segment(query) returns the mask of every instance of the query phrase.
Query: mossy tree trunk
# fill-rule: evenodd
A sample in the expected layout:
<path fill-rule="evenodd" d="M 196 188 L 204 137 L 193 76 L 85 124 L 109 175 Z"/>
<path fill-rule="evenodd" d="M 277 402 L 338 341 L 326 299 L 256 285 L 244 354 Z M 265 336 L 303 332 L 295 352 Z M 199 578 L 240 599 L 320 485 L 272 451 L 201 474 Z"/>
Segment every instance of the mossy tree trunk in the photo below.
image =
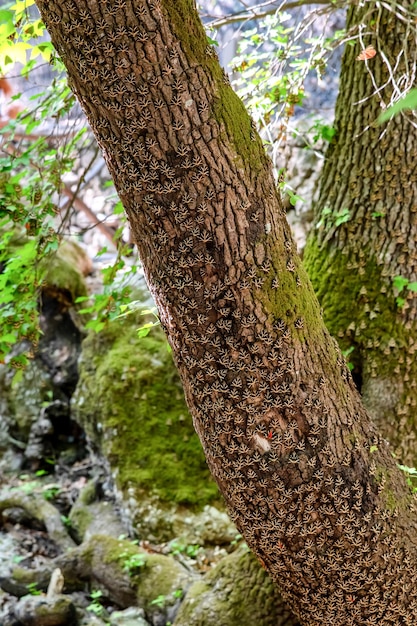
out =
<path fill-rule="evenodd" d="M 191 0 L 61 0 L 37 0 L 43 18 L 68 69 L 71 85 L 86 113 L 109 166 L 133 229 L 149 283 L 181 375 L 187 400 L 211 470 L 240 531 L 279 586 L 295 614 L 308 626 L 329 625 L 416 624 L 417 602 L 412 599 L 417 579 L 416 524 L 413 500 L 387 446 L 369 420 L 339 350 L 324 327 L 314 293 L 296 253 L 275 186 L 269 161 L 242 105 L 230 87 L 210 46 Z"/>
<path fill-rule="evenodd" d="M 366 61 L 357 59 L 362 46 L 347 46 L 343 59 L 335 121 L 336 135 L 327 152 L 316 211 L 316 222 L 305 253 L 305 264 L 323 308 L 326 325 L 344 350 L 353 350 L 348 357 L 354 367 L 353 374 L 361 390 L 365 405 L 381 431 L 392 443 L 399 460 L 410 465 L 417 463 L 417 358 L 417 293 L 407 289 L 407 284 L 417 280 L 417 131 L 410 113 L 397 116 L 390 124 L 378 125 L 377 120 L 382 110 L 381 103 L 388 103 L 395 88 L 387 64 L 393 68 L 394 79 L 402 90 L 411 83 L 417 55 L 415 22 L 400 20 L 393 5 L 390 10 L 370 1 L 359 8 L 355 6 L 349 10 L 348 26 L 356 35 L 364 25 L 363 46 L 373 45 L 378 54 Z M 394 279 L 398 276 L 404 277 L 404 288 L 399 290 Z M 401 12 L 410 9 L 412 2 L 402 3 Z"/>

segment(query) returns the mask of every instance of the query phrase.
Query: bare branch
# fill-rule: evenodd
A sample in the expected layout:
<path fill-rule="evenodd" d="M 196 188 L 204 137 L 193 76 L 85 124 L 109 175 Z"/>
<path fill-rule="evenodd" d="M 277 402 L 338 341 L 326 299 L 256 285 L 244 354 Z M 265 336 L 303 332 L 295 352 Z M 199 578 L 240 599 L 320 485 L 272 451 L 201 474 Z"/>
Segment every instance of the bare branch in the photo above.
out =
<path fill-rule="evenodd" d="M 347 4 L 342 0 L 338 3 L 334 3 L 329 0 L 285 0 L 278 6 L 275 0 L 271 0 L 257 5 L 256 11 L 251 7 L 244 11 L 220 17 L 215 19 L 206 25 L 210 28 L 217 29 L 223 26 L 234 23 L 256 19 L 261 19 L 276 12 L 314 4 L 319 4 L 326 5 L 330 8 L 334 9 L 343 7 Z M 258 12 L 260 8 L 271 6 L 273 7 L 264 11 Z"/>

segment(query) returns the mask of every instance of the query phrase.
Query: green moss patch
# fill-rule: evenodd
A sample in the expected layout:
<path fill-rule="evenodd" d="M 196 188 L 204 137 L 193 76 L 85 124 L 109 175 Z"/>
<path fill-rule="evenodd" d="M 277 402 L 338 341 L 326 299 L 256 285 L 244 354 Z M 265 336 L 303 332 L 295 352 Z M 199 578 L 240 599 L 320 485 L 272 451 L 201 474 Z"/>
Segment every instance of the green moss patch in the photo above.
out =
<path fill-rule="evenodd" d="M 203 579 L 196 582 L 191 586 L 180 608 L 175 621 L 176 626 L 215 626 L 219 625 L 238 626 L 245 624 L 256 624 L 260 626 L 273 626 L 277 624 L 292 623 L 289 610 L 287 611 L 277 599 L 277 590 L 272 581 L 251 553 L 239 551 L 223 558 L 215 568 L 205 575 Z"/>
<path fill-rule="evenodd" d="M 417 325 L 407 314 L 408 301 L 417 296 L 413 291 L 404 289 L 399 299 L 394 276 L 387 275 L 387 271 L 374 257 L 365 255 L 365 249 L 357 259 L 353 252 L 350 259 L 346 252 L 329 245 L 320 246 L 315 238 L 310 238 L 305 253 L 305 263 L 323 310 L 324 320 L 329 331 L 337 340 L 349 363 L 354 379 L 362 393 L 364 404 L 385 438 L 389 440 L 397 457 L 402 463 L 414 466 L 416 461 L 415 434 L 417 429 L 415 407 L 417 403 L 417 361 L 415 357 L 417 349 Z"/>
<path fill-rule="evenodd" d="M 363 358 L 362 350 L 371 350 L 377 342 L 378 347 L 387 345 L 394 337 L 398 347 L 406 348 L 408 344 L 393 291 L 388 279 L 382 277 L 381 268 L 372 258 L 368 258 L 361 271 L 356 267 L 352 267 L 347 256 L 342 251 L 319 245 L 316 239 L 310 238 L 304 254 L 304 263 L 322 308 L 325 324 L 332 335 L 337 338 L 342 350 L 354 348 L 348 359 L 357 367 Z M 389 359 L 381 358 L 378 369 L 387 367 Z"/>
<path fill-rule="evenodd" d="M 203 27 L 197 13 L 193 0 L 176 0 L 175 2 L 163 0 L 163 6 L 169 17 L 170 25 L 181 44 L 185 49 L 188 58 L 193 60 L 198 63 L 204 62 L 205 54 L 205 49 L 207 45 L 207 38 Z"/>
<path fill-rule="evenodd" d="M 80 381 L 75 394 L 74 405 L 75 413 L 95 446 L 99 448 L 110 463 L 118 488 L 126 494 L 129 487 L 135 488 L 136 493 L 156 494 L 162 501 L 197 505 L 201 506 L 218 499 L 218 491 L 210 476 L 199 440 L 193 429 L 191 417 L 186 406 L 180 381 L 168 349 L 168 345 L 160 329 L 153 329 L 147 337 L 137 338 L 137 329 L 142 321 L 130 319 L 126 321 L 113 323 L 110 328 L 98 335 L 90 334 L 83 344 L 83 356 L 80 368 Z"/>
<path fill-rule="evenodd" d="M 252 128 L 251 119 L 243 103 L 230 86 L 223 83 L 223 77 L 219 75 L 217 78 L 218 86 L 218 95 L 219 97 L 214 106 L 214 116 L 219 123 L 224 125 L 228 140 L 232 143 L 238 155 L 241 157 L 243 166 L 246 168 L 252 177 L 259 173 L 264 169 L 267 157 L 258 134 Z"/>

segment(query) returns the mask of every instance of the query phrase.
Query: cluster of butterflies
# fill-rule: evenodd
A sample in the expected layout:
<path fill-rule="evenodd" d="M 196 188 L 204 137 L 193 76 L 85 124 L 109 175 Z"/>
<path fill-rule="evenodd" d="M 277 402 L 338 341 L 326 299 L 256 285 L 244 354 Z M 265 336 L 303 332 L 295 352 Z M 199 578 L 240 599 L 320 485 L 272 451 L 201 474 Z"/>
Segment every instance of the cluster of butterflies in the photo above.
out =
<path fill-rule="evenodd" d="M 356 60 L 363 61 L 373 58 L 378 53 L 372 45 L 368 45 L 356 58 Z"/>

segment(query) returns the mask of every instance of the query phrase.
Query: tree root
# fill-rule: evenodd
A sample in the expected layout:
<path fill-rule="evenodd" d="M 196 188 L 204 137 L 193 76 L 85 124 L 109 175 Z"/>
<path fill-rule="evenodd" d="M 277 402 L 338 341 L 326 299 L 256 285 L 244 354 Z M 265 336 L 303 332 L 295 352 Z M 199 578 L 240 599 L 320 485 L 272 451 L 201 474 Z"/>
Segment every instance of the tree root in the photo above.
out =
<path fill-rule="evenodd" d="M 59 511 L 51 504 L 40 495 L 30 494 L 19 491 L 7 489 L 0 492 L 0 515 L 5 509 L 12 508 L 20 508 L 31 518 L 44 525 L 50 537 L 62 552 L 74 547 L 75 543 L 69 535 L 67 530 L 62 521 Z"/>

